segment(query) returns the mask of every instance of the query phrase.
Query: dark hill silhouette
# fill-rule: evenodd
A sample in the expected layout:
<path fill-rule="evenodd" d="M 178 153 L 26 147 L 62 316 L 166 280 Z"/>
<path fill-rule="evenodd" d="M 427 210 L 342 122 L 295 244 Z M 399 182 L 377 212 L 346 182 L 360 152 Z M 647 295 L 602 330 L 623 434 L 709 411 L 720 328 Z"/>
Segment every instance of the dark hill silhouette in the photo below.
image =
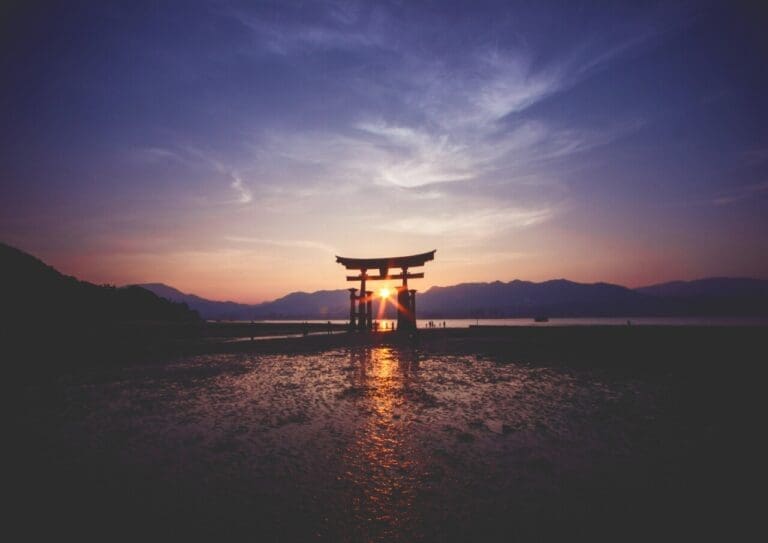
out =
<path fill-rule="evenodd" d="M 423 318 L 525 317 L 541 315 L 552 317 L 609 316 L 768 316 L 768 281 L 755 279 L 716 279 L 699 281 L 692 287 L 678 287 L 690 283 L 678 282 L 633 289 L 607 283 L 587 284 L 558 279 L 539 283 L 516 280 L 510 282 L 468 283 L 445 287 L 434 287 L 417 296 L 418 315 Z M 348 292 L 343 289 L 310 293 L 296 292 L 271 302 L 253 305 L 213 301 L 187 294 L 162 284 L 140 285 L 174 301 L 185 301 L 205 318 L 242 320 L 259 319 L 345 319 L 348 314 Z M 374 313 L 378 314 L 377 302 L 374 302 Z"/>
<path fill-rule="evenodd" d="M 0 284 L 0 295 L 3 301 L 2 316 L 3 321 L 37 320 L 51 320 L 82 323 L 93 322 L 162 321 L 183 322 L 196 321 L 199 317 L 184 304 L 171 302 L 144 289 L 133 286 L 119 288 L 107 285 L 100 286 L 64 275 L 31 255 L 0 242 L 0 265 L 3 271 L 3 280 Z"/>
<path fill-rule="evenodd" d="M 184 304 L 169 301 L 139 287 L 100 286 L 62 274 L 33 256 L 0 242 L 0 263 L 3 279 L 0 283 L 0 354 L 3 359 L 12 362 L 10 369 L 17 377 L 33 375 L 37 372 L 90 364 L 111 364 L 138 356 L 152 356 L 172 348 L 174 343 L 199 335 L 200 316 Z"/>

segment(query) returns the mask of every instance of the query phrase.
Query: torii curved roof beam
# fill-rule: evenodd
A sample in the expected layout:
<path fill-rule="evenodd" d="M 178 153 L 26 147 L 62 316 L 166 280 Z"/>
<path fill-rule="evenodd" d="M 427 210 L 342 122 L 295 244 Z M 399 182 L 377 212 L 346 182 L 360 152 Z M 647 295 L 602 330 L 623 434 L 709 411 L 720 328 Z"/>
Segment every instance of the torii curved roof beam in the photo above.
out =
<path fill-rule="evenodd" d="M 395 257 L 371 258 L 352 258 L 336 256 L 336 262 L 342 264 L 346 269 L 357 270 L 388 270 L 394 268 L 406 268 L 422 266 L 428 261 L 434 260 L 434 255 L 437 250 L 414 255 Z"/>

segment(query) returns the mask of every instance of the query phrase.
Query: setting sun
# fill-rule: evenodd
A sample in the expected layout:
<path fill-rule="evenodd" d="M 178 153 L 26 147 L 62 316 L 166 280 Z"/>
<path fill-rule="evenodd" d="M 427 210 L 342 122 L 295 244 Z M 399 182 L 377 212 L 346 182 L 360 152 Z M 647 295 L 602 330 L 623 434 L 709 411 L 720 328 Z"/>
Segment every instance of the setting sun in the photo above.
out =
<path fill-rule="evenodd" d="M 379 289 L 379 295 L 382 299 L 387 298 L 390 296 L 391 292 L 389 288 L 384 287 L 384 288 Z"/>

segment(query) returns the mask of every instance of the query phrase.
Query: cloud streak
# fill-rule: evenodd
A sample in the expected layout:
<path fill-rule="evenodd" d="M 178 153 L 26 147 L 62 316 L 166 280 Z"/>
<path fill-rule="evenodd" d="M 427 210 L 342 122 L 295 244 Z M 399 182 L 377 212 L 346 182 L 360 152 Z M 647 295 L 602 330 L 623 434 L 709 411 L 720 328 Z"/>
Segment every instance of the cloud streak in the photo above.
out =
<path fill-rule="evenodd" d="M 711 204 L 718 206 L 726 206 L 738 203 L 761 195 L 768 194 L 768 181 L 765 181 L 747 185 L 723 192 L 711 200 Z"/>
<path fill-rule="evenodd" d="M 510 229 L 516 229 L 530 227 L 541 223 L 552 217 L 554 211 L 550 209 L 522 209 L 508 208 L 494 209 L 490 208 L 453 213 L 446 213 L 440 216 L 422 214 L 406 217 L 389 222 L 382 222 L 379 227 L 383 230 L 408 234 L 416 234 L 426 236 L 438 236 L 453 237 L 457 239 L 480 239 L 495 235 L 501 234 Z"/>
<path fill-rule="evenodd" d="M 251 191 L 245 184 L 240 176 L 237 173 L 233 172 L 229 174 L 232 179 L 230 186 L 237 193 L 237 202 L 244 204 L 250 203 L 253 199 L 253 195 Z"/>
<path fill-rule="evenodd" d="M 264 245 L 276 247 L 290 248 L 309 249 L 316 250 L 330 254 L 336 254 L 337 250 L 328 244 L 307 240 L 290 240 L 268 239 L 244 236 L 224 236 L 226 241 L 242 244 L 247 244 Z"/>

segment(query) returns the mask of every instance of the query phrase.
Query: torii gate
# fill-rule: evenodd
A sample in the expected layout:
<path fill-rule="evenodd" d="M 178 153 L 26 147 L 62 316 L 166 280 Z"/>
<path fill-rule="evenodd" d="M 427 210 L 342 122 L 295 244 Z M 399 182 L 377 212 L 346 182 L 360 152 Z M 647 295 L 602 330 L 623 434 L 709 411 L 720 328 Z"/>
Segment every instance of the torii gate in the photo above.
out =
<path fill-rule="evenodd" d="M 408 289 L 408 279 L 424 278 L 424 272 L 410 273 L 409 268 L 424 266 L 425 262 L 433 260 L 436 250 L 420 254 L 400 257 L 368 258 L 349 258 L 337 256 L 336 262 L 342 264 L 347 270 L 359 270 L 360 274 L 356 276 L 347 276 L 347 281 L 360 281 L 360 295 L 356 294 L 358 289 L 350 287 L 350 317 L 349 326 L 351 330 L 371 330 L 373 326 L 372 313 L 372 291 L 366 291 L 366 281 L 381 280 L 402 279 L 402 285 L 397 288 L 397 331 L 410 331 L 416 328 L 416 289 Z M 401 273 L 389 275 L 389 269 L 401 269 Z M 380 275 L 369 275 L 367 270 L 378 270 Z M 356 310 L 355 302 L 358 302 Z"/>

